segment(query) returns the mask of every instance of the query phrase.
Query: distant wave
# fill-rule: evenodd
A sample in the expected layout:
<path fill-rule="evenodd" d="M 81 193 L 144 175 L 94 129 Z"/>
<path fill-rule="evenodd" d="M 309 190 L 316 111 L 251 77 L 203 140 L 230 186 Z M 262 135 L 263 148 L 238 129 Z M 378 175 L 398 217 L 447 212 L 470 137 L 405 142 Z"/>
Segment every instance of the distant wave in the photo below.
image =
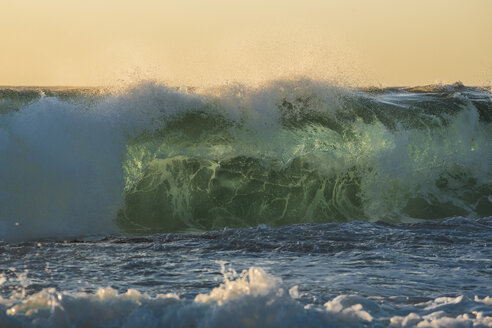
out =
<path fill-rule="evenodd" d="M 0 95 L 0 239 L 87 235 L 119 231 L 145 232 L 195 231 L 266 224 L 276 226 L 295 223 L 358 220 L 410 221 L 458 216 L 483 217 L 492 215 L 492 94 L 484 89 L 466 87 L 460 84 L 420 88 L 348 89 L 310 80 L 277 81 L 255 88 L 238 85 L 202 90 L 195 89 L 179 90 L 152 83 L 143 83 L 118 92 L 99 89 L 1 89 Z"/>

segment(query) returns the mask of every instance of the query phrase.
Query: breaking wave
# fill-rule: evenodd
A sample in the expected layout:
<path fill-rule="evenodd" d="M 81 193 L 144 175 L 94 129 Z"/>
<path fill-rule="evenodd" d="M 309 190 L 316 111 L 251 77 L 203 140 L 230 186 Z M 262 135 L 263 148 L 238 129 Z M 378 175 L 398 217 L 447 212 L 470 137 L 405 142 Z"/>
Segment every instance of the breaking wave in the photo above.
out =
<path fill-rule="evenodd" d="M 4 89 L 0 91 L 0 239 L 11 239 L 89 235 L 119 231 L 139 233 L 181 231 L 198 231 L 266 224 L 273 226 L 298 223 L 358 220 L 406 222 L 461 216 L 476 218 L 492 215 L 492 94 L 487 90 L 466 87 L 460 84 L 419 88 L 347 89 L 312 80 L 278 81 L 255 88 L 239 85 L 210 89 L 173 89 L 152 82 L 144 83 L 120 91 L 97 89 Z"/>

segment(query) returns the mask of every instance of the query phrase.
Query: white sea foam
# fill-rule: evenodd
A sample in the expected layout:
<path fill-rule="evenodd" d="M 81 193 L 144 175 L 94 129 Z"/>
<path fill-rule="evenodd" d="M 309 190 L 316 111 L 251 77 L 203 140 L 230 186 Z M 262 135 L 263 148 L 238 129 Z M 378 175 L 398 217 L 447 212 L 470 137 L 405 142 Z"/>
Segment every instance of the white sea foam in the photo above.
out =
<path fill-rule="evenodd" d="M 401 309 L 356 295 L 341 295 L 322 305 L 303 305 L 291 296 L 280 278 L 268 274 L 260 268 L 252 267 L 240 274 L 230 270 L 224 272 L 224 282 L 206 294 L 198 294 L 193 301 L 183 299 L 173 293 L 150 296 L 131 289 L 124 293 L 119 293 L 110 287 L 98 289 L 95 294 L 59 292 L 53 289 L 47 289 L 30 296 L 18 292 L 9 298 L 0 300 L 0 322 L 2 327 L 343 327 L 472 327 L 492 327 L 492 307 L 488 304 L 489 298 L 471 300 L 462 296 L 455 298 L 441 298 L 421 304 L 409 305 Z"/>
<path fill-rule="evenodd" d="M 0 117 L 0 240 L 23 240 L 32 238 L 81 236 L 91 234 L 104 234 L 116 231 L 114 219 L 123 202 L 124 179 L 122 169 L 126 143 L 129 138 L 145 130 L 151 131 L 162 120 L 183 108 L 192 109 L 196 102 L 195 98 L 151 83 L 142 85 L 107 98 L 93 106 L 63 101 L 50 97 L 44 97 L 17 112 L 11 112 Z"/>

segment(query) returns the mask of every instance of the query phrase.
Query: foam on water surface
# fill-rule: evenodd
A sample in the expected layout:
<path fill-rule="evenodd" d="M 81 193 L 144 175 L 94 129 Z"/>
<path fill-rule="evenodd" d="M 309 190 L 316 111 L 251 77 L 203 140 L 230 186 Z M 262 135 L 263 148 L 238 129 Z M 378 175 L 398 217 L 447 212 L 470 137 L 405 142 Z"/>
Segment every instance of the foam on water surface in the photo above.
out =
<path fill-rule="evenodd" d="M 491 240 L 491 221 L 458 218 L 440 222 L 426 222 L 418 224 L 396 224 L 359 222 L 288 226 L 277 228 L 263 226 L 247 229 L 234 229 L 194 234 L 167 234 L 139 237 L 108 236 L 104 238 L 68 241 L 14 242 L 0 242 L 2 254 L 0 284 L 0 323 L 14 327 L 157 327 L 161 326 L 194 327 L 230 326 L 249 327 L 299 327 L 351 326 L 358 327 L 412 327 L 418 325 L 425 327 L 489 327 L 492 314 L 490 276 Z M 236 272 L 228 263 L 245 270 Z M 223 266 L 220 271 L 215 259 Z"/>
<path fill-rule="evenodd" d="M 401 306 L 354 295 L 340 295 L 320 306 L 314 305 L 303 305 L 295 300 L 297 285 L 288 289 L 280 278 L 267 274 L 262 268 L 252 267 L 238 275 L 234 270 L 224 271 L 224 282 L 206 294 L 198 294 L 193 301 L 185 300 L 173 293 L 150 296 L 131 289 L 124 293 L 119 293 L 110 287 L 98 289 L 95 294 L 57 292 L 54 288 L 43 290 L 28 297 L 16 294 L 9 298 L 0 300 L 1 313 L 0 317 L 3 327 L 65 327 L 69 326 L 84 327 L 160 327 L 164 326 L 181 327 L 318 327 L 334 326 L 355 327 L 471 327 L 492 327 L 492 307 L 488 297 L 483 299 L 476 297 L 472 300 L 462 296 L 454 298 L 440 298 L 427 302 Z"/>

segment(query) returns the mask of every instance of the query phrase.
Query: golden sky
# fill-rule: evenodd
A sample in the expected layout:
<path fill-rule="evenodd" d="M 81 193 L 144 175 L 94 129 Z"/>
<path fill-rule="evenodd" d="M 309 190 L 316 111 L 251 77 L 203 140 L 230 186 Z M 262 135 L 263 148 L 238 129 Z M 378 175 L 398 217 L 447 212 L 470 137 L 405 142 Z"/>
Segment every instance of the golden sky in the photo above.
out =
<path fill-rule="evenodd" d="M 154 79 L 173 84 L 198 85 L 219 84 L 235 81 L 254 83 L 272 79 L 302 75 L 318 79 L 328 79 L 356 85 L 418 85 L 462 80 L 467 85 L 490 85 L 492 80 L 492 0 L 181 0 L 0 0 L 0 85 L 103 85 L 141 79 Z"/>

